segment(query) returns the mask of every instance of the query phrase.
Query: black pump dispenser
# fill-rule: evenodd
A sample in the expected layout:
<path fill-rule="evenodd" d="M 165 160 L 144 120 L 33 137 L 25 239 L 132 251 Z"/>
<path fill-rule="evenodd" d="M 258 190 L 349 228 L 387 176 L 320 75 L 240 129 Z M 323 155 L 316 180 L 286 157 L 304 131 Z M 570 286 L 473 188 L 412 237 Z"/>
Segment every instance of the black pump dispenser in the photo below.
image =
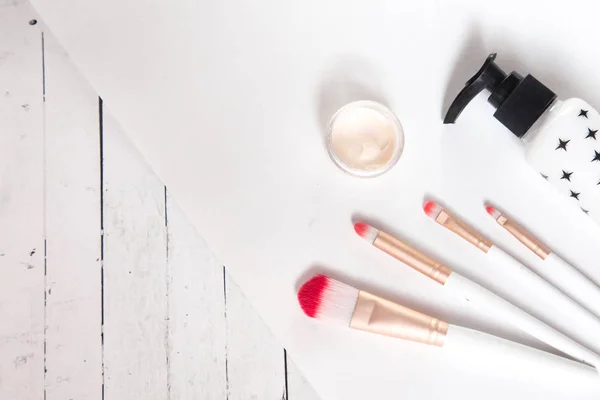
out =
<path fill-rule="evenodd" d="M 520 138 L 524 135 L 553 102 L 556 98 L 556 94 L 549 89 L 531 75 L 523 76 L 513 71 L 508 75 L 495 63 L 496 53 L 491 53 L 480 69 L 472 78 L 468 80 L 464 87 L 454 100 L 448 110 L 444 119 L 445 124 L 454 123 L 467 104 L 480 92 L 485 89 L 489 90 L 491 94 L 487 101 L 497 109 L 493 116 Z"/>

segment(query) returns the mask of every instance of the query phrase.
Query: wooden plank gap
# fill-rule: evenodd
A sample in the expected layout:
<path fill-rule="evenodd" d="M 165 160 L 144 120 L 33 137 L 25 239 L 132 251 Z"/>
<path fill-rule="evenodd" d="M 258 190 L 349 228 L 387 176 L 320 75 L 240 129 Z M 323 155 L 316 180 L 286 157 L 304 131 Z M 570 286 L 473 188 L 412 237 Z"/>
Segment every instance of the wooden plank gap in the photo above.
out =
<path fill-rule="evenodd" d="M 165 211 L 164 210 L 165 217 L 164 221 L 165 223 L 165 227 L 169 228 L 168 227 L 168 217 L 167 202 L 168 204 L 167 195 L 168 197 L 167 191 L 167 187 L 165 184 L 164 189 L 164 193 Z M 167 229 L 167 259 L 168 257 L 168 231 Z"/>
<path fill-rule="evenodd" d="M 101 311 L 100 309 L 101 323 L 101 399 L 105 400 L 105 367 L 104 344 L 105 303 L 104 276 L 104 258 L 105 252 L 104 229 L 104 149 L 104 120 L 103 101 L 101 97 L 98 97 L 98 112 L 99 146 L 99 150 L 100 172 L 99 176 L 100 182 L 99 186 L 100 188 L 100 291 L 101 289 L 100 299 Z"/>
<path fill-rule="evenodd" d="M 41 32 L 41 47 L 42 69 L 42 123 L 43 163 L 44 168 L 43 173 L 43 222 L 44 252 L 43 256 L 44 270 L 43 286 L 44 294 L 43 331 L 43 380 L 44 384 L 43 391 L 43 398 L 46 400 L 47 396 L 47 387 L 48 383 L 47 378 L 47 343 L 48 337 L 47 333 L 48 327 L 48 317 L 47 296 L 48 292 L 47 265 L 47 186 L 47 149 L 46 138 L 47 134 L 46 117 L 46 68 L 45 45 L 45 39 L 43 29 Z"/>
<path fill-rule="evenodd" d="M 103 111 L 103 101 L 101 97 L 98 98 L 99 116 L 99 131 L 100 175 L 100 236 L 101 234 L 100 240 L 101 250 L 100 248 L 101 264 L 101 325 L 104 326 L 104 252 L 105 248 L 104 241 L 104 146 Z M 102 339 L 102 344 L 104 343 L 103 336 L 103 329 L 101 333 Z"/>
<path fill-rule="evenodd" d="M 167 188 L 164 184 L 164 220 L 165 230 L 166 266 L 165 264 L 166 272 L 166 301 L 165 324 L 166 324 L 165 331 L 164 342 L 165 348 L 166 366 L 167 400 L 171 400 L 171 366 L 170 357 L 172 349 L 170 338 L 172 330 L 170 320 L 170 303 L 171 291 L 172 289 L 170 284 L 172 277 L 172 273 L 169 261 L 169 235 L 168 212 Z"/>
<path fill-rule="evenodd" d="M 47 297 L 48 293 L 47 276 L 47 242 L 45 228 L 44 231 L 44 261 L 44 303 L 43 330 L 44 334 L 43 353 L 43 369 L 44 383 L 43 396 L 44 400 L 46 400 L 47 396 L 47 392 L 46 388 L 47 384 L 47 371 L 48 373 L 47 364 Z"/>
<path fill-rule="evenodd" d="M 288 364 L 287 351 L 284 347 L 283 351 L 284 357 L 284 376 L 285 382 L 283 400 L 289 400 L 288 378 Z"/>
<path fill-rule="evenodd" d="M 226 393 L 226 400 L 229 400 L 230 393 L 229 378 L 228 360 L 229 356 L 228 349 L 228 333 L 227 326 L 228 322 L 227 317 L 227 286 L 226 269 L 223 265 L 223 284 L 224 306 L 225 330 L 225 371 Z"/>

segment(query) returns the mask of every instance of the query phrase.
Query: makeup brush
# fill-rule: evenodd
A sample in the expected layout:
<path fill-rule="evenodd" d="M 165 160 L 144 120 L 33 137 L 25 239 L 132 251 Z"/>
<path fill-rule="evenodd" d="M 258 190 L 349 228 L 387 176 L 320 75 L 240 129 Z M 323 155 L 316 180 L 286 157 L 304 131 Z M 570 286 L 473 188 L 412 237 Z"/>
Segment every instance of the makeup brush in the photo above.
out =
<path fill-rule="evenodd" d="M 576 335 L 578 341 L 585 339 L 600 337 L 600 320 L 593 314 L 572 299 L 514 258 L 485 238 L 479 232 L 439 205 L 432 201 L 426 201 L 423 208 L 426 214 L 438 223 L 484 252 L 491 265 L 486 265 L 488 269 L 497 266 L 495 273 L 505 275 L 513 282 L 512 286 L 502 288 L 504 295 L 515 292 L 515 287 L 521 286 L 521 290 L 527 290 L 528 298 L 522 302 L 529 307 L 535 307 L 537 313 L 542 313 L 547 318 L 556 319 L 557 316 L 564 321 L 568 321 L 569 336 Z"/>
<path fill-rule="evenodd" d="M 354 223 L 354 229 L 358 235 L 377 248 L 440 284 L 449 292 L 456 296 L 466 299 L 472 304 L 510 325 L 525 332 L 577 360 L 593 365 L 599 359 L 593 352 L 495 294 L 439 262 L 431 258 L 397 238 L 362 222 Z"/>
<path fill-rule="evenodd" d="M 416 311 L 391 301 L 353 287 L 324 275 L 315 275 L 301 286 L 297 294 L 300 305 L 305 314 L 309 317 L 357 330 L 440 347 L 448 350 L 459 349 L 461 355 L 465 356 L 465 351 L 471 352 L 479 345 L 483 346 L 498 345 L 503 346 L 499 356 L 507 354 L 514 356 L 520 361 L 527 360 L 537 360 L 544 363 L 551 360 L 565 364 L 581 366 L 569 360 L 535 349 L 474 330 L 454 325 Z"/>
<path fill-rule="evenodd" d="M 486 212 L 495 219 L 497 223 L 505 229 L 541 259 L 543 260 L 543 269 L 540 270 L 540 274 L 546 279 L 574 300 L 593 313 L 600 318 L 600 288 L 571 265 L 554 253 L 530 232 L 503 213 L 491 205 L 486 205 Z"/>

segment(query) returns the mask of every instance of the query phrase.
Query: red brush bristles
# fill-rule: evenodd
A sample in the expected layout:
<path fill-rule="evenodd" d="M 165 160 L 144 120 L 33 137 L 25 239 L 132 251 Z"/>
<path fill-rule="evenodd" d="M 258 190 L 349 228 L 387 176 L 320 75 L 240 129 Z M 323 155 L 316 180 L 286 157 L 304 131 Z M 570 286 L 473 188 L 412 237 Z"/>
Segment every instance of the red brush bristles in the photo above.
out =
<path fill-rule="evenodd" d="M 423 209 L 426 214 L 427 215 L 432 218 L 436 218 L 439 214 L 441 210 L 441 206 L 440 206 L 436 203 L 433 201 L 426 201 L 423 206 Z"/>
<path fill-rule="evenodd" d="M 376 229 L 368 224 L 362 222 L 358 222 L 354 224 L 354 228 L 357 234 L 361 237 L 367 241 L 372 244 L 375 240 L 379 234 L 379 230 Z"/>
<path fill-rule="evenodd" d="M 298 300 L 302 309 L 307 316 L 317 319 L 340 325 L 349 326 L 352 318 L 359 294 L 359 290 L 351 286 L 324 275 L 319 274 L 308 280 L 298 291 Z"/>
<path fill-rule="evenodd" d="M 312 318 L 316 318 L 323 299 L 323 294 L 328 285 L 329 278 L 324 275 L 320 274 L 313 277 L 301 286 L 297 294 L 298 300 L 302 309 L 306 315 Z"/>
<path fill-rule="evenodd" d="M 370 226 L 365 223 L 361 222 L 358 222 L 354 224 L 354 229 L 356 233 L 360 236 L 364 238 L 369 230 L 370 230 Z"/>
<path fill-rule="evenodd" d="M 487 204 L 485 208 L 487 213 L 491 216 L 496 219 L 498 218 L 503 214 L 493 206 L 489 204 Z"/>

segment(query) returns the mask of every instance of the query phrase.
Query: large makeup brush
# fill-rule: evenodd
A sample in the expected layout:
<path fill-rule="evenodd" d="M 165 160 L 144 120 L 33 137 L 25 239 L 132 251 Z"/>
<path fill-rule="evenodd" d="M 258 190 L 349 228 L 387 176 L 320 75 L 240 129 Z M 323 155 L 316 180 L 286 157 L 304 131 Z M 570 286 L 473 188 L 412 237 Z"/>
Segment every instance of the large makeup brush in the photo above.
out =
<path fill-rule="evenodd" d="M 427 201 L 424 205 L 424 212 L 439 224 L 473 245 L 485 254 L 490 263 L 497 266 L 494 274 L 502 274 L 508 277 L 512 282 L 511 286 L 502 287 L 503 294 L 515 292 L 515 288 L 520 286 L 522 290 L 526 290 L 528 295 L 527 299 L 522 301 L 527 308 L 534 307 L 537 313 L 545 314 L 547 318 L 556 319 L 557 316 L 564 321 L 569 321 L 569 329 L 575 328 L 570 333 L 576 332 L 582 338 L 600 338 L 600 320 L 593 314 L 510 255 L 495 245 L 489 240 L 482 236 L 479 232 L 433 201 Z M 487 264 L 485 268 L 491 268 Z M 600 366 L 597 362 L 595 366 Z"/>
<path fill-rule="evenodd" d="M 307 316 L 353 329 L 440 347 L 448 351 L 458 350 L 457 357 L 464 357 L 465 351 L 477 353 L 478 346 L 501 346 L 499 354 L 514 356 L 520 362 L 530 360 L 546 363 L 553 362 L 566 366 L 589 369 L 582 364 L 578 364 L 564 358 L 474 330 L 454 325 L 416 311 L 391 301 L 353 287 L 324 275 L 316 275 L 303 284 L 298 293 L 298 300 L 302 309 Z"/>
<path fill-rule="evenodd" d="M 486 212 L 495 219 L 497 223 L 501 226 L 541 259 L 543 260 L 543 268 L 539 272 L 543 277 L 570 297 L 586 308 L 600 318 L 600 289 L 596 284 L 586 277 L 574 267 L 553 252 L 536 237 L 522 226 L 491 205 L 486 205 Z"/>
<path fill-rule="evenodd" d="M 525 332 L 575 359 L 596 366 L 600 359 L 597 355 L 583 346 L 495 294 L 453 270 L 393 236 L 362 222 L 357 222 L 354 226 L 356 233 L 377 248 L 442 285 L 446 291 L 458 297 L 467 299 L 470 303 L 510 325 Z"/>

